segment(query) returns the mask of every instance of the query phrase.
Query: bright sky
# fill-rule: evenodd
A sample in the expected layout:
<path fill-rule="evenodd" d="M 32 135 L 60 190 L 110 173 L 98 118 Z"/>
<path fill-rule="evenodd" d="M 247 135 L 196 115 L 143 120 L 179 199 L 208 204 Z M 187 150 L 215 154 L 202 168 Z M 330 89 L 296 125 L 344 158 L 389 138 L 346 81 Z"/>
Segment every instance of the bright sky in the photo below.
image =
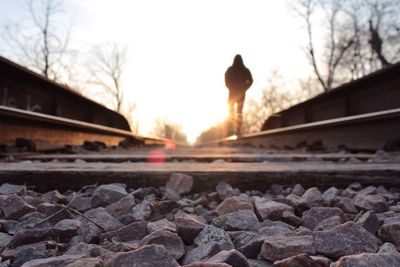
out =
<path fill-rule="evenodd" d="M 135 116 L 139 120 L 140 134 L 150 134 L 155 118 L 163 118 L 172 123 L 181 124 L 190 141 L 194 140 L 202 131 L 223 120 L 227 113 L 227 98 L 228 92 L 224 84 L 224 71 L 230 66 L 235 55 L 241 54 L 247 67 L 252 71 L 254 83 L 247 94 L 247 98 L 255 98 L 259 96 L 271 69 L 278 67 L 284 76 L 296 78 L 307 74 L 309 70 L 304 53 L 301 49 L 305 41 L 305 36 L 284 1 L 279 0 L 118 0 L 64 0 L 65 9 L 71 20 L 71 46 L 82 50 L 94 44 L 114 41 L 127 45 L 129 49 L 129 63 L 123 82 L 126 97 L 137 105 Z M 26 16 L 22 8 L 24 0 L 0 0 L 0 25 L 8 20 L 17 20 Z M 4 52 L 0 43 L 0 53 Z"/>

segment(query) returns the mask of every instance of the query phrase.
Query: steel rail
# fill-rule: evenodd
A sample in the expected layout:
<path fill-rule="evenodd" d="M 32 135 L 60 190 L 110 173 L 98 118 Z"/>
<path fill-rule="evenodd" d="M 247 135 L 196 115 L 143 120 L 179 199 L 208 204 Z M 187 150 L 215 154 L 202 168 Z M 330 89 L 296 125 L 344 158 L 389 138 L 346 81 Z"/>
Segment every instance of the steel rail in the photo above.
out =
<path fill-rule="evenodd" d="M 220 145 L 227 146 L 246 145 L 258 147 L 281 148 L 295 148 L 301 143 L 311 144 L 319 141 L 325 149 L 336 149 L 339 147 L 344 147 L 357 150 L 373 150 L 385 148 L 391 141 L 400 139 L 400 108 L 382 111 L 327 120 L 274 129 L 251 134 L 246 134 L 239 136 L 230 136 L 226 138 L 205 143 L 199 144 L 199 146 L 207 146 Z"/>
<path fill-rule="evenodd" d="M 116 145 L 126 138 L 131 138 L 146 145 L 162 145 L 170 141 L 166 139 L 140 136 L 124 130 L 86 122 L 40 113 L 3 106 L 0 105 L 0 143 L 11 145 L 14 143 L 16 138 L 26 138 L 32 140 L 42 147 L 49 147 L 69 144 L 72 145 L 81 145 L 85 140 L 92 141 L 101 141 L 109 145 Z"/>

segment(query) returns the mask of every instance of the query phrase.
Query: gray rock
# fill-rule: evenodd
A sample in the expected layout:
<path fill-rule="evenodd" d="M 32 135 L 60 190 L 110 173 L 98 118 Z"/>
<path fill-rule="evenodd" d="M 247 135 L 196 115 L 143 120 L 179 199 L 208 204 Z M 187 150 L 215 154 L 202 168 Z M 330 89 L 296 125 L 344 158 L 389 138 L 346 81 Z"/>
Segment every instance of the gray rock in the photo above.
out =
<path fill-rule="evenodd" d="M 185 255 L 182 260 L 182 264 L 186 265 L 189 264 L 197 262 L 201 262 L 205 261 L 211 257 L 224 250 L 224 249 L 219 243 L 215 242 L 209 242 L 209 243 L 190 249 Z"/>
<path fill-rule="evenodd" d="M 363 210 L 373 210 L 377 212 L 383 212 L 387 210 L 388 206 L 386 200 L 383 196 L 379 195 L 370 195 L 358 194 L 358 195 L 354 197 L 353 202 L 356 207 Z"/>
<path fill-rule="evenodd" d="M 253 210 L 253 205 L 248 201 L 236 196 L 232 197 L 228 197 L 218 205 L 215 210 L 219 216 L 227 213 L 235 212 L 241 210 L 247 210 L 245 209 Z"/>
<path fill-rule="evenodd" d="M 175 222 L 178 235 L 179 235 L 186 244 L 191 244 L 194 242 L 193 241 L 204 228 L 207 224 L 196 216 L 192 215 L 184 215 L 182 216 L 176 217 Z"/>
<path fill-rule="evenodd" d="M 324 200 L 322 197 L 322 195 L 318 188 L 314 187 L 307 189 L 306 191 L 301 197 L 299 200 L 299 206 L 307 208 L 318 207 L 323 205 L 324 201 Z"/>
<path fill-rule="evenodd" d="M 172 232 L 176 232 L 176 227 L 175 223 L 171 222 L 166 219 L 162 219 L 154 222 L 149 222 L 147 226 L 147 231 L 150 233 L 152 233 L 156 231 L 165 230 Z"/>
<path fill-rule="evenodd" d="M 129 195 L 123 198 L 122 198 L 116 202 L 109 205 L 105 208 L 106 212 L 113 216 L 113 217 L 117 218 L 126 214 L 130 212 L 132 208 L 135 204 L 135 200 L 133 196 L 131 195 Z"/>
<path fill-rule="evenodd" d="M 330 206 L 332 201 L 335 197 L 339 195 L 340 191 L 340 190 L 335 187 L 331 187 L 322 193 L 322 197 L 325 203 L 326 204 Z"/>
<path fill-rule="evenodd" d="M 283 222 L 279 221 L 264 220 L 266 221 L 262 222 L 261 227 L 258 231 L 258 233 L 264 236 L 283 235 L 292 233 L 295 229 L 293 227 Z"/>
<path fill-rule="evenodd" d="M 274 265 L 266 261 L 262 260 L 260 260 L 248 259 L 248 260 L 250 267 L 271 267 Z"/>
<path fill-rule="evenodd" d="M 61 255 L 63 256 L 49 257 L 51 258 L 41 259 L 37 259 L 29 261 L 23 264 L 22 267 L 64 267 L 69 264 L 73 263 L 79 260 L 85 256 L 82 255 Z"/>
<path fill-rule="evenodd" d="M 300 184 L 295 184 L 292 189 L 290 193 L 298 196 L 302 196 L 303 195 L 305 191 L 304 187 Z"/>
<path fill-rule="evenodd" d="M 238 251 L 234 249 L 230 250 L 226 250 L 222 251 L 208 259 L 208 262 L 220 263 L 224 263 L 228 264 L 233 267 L 250 267 L 250 266 L 246 258 L 243 254 Z"/>
<path fill-rule="evenodd" d="M 123 242 L 135 240 L 139 240 L 141 239 L 148 234 L 147 229 L 147 225 L 148 223 L 144 221 L 140 221 L 138 222 L 134 222 L 128 225 L 122 227 L 118 229 L 101 234 L 101 239 L 102 241 L 107 240 L 111 241 L 112 239 L 121 242 Z"/>
<path fill-rule="evenodd" d="M 233 188 L 230 184 L 223 182 L 219 182 L 216 187 L 216 192 L 217 192 L 220 199 L 223 200 L 229 197 L 231 197 L 238 194 L 238 191 Z"/>
<path fill-rule="evenodd" d="M 106 267 L 128 267 L 126 266 L 135 267 L 152 266 L 175 267 L 180 266 L 164 246 L 158 245 L 148 245 L 133 251 L 117 253 L 115 256 L 106 262 Z M 143 264 L 146 263 L 146 265 Z"/>
<path fill-rule="evenodd" d="M 117 229 L 123 227 L 123 223 L 122 225 L 118 220 L 107 213 L 103 207 L 99 207 L 99 208 L 89 210 L 83 214 L 89 218 L 97 224 L 107 231 L 109 231 Z M 80 220 L 85 224 L 91 222 L 84 217 L 80 217 Z"/>
<path fill-rule="evenodd" d="M 302 218 L 303 222 L 303 226 L 304 226 L 312 230 L 316 227 L 315 226 L 324 220 L 330 217 L 334 216 L 338 216 L 342 218 L 344 217 L 344 214 L 342 210 L 338 208 L 324 207 L 314 207 L 309 210 L 304 212 L 303 213 Z"/>
<path fill-rule="evenodd" d="M 23 195 L 26 190 L 27 190 L 25 185 L 16 185 L 7 183 L 3 183 L 0 187 L 0 195 L 8 195 L 12 194 Z"/>
<path fill-rule="evenodd" d="M 303 266 L 312 267 L 318 267 L 317 263 L 307 254 L 306 253 L 303 253 L 296 255 L 277 261 L 274 262 L 274 267 L 305 267 Z"/>
<path fill-rule="evenodd" d="M 252 230 L 256 231 L 259 227 L 259 222 L 257 217 L 253 211 L 249 210 L 239 210 L 241 211 L 230 213 L 224 214 L 213 219 L 213 224 L 214 224 L 228 231 L 247 230 Z"/>
<path fill-rule="evenodd" d="M 259 234 L 251 232 L 243 232 L 237 237 L 233 240 L 234 247 L 244 255 L 248 258 L 256 259 L 260 252 L 262 244 L 263 244 L 265 237 Z"/>
<path fill-rule="evenodd" d="M 343 212 L 348 213 L 358 213 L 358 211 L 356 207 L 355 207 L 351 198 L 347 197 L 337 197 L 332 200 L 332 205 L 341 209 Z"/>
<path fill-rule="evenodd" d="M 32 244 L 22 245 L 12 249 L 6 248 L 0 255 L 4 259 L 9 259 L 14 263 L 10 266 L 20 266 L 26 262 L 35 259 L 40 259 L 52 257 L 56 256 L 58 253 L 58 244 L 53 241 L 45 241 Z"/>
<path fill-rule="evenodd" d="M 282 213 L 282 217 L 281 220 L 286 223 L 291 225 L 297 227 L 303 224 L 303 220 L 295 215 L 293 212 L 289 211 L 285 211 Z"/>
<path fill-rule="evenodd" d="M 381 244 L 381 241 L 360 225 L 351 222 L 347 222 L 330 230 L 324 231 L 319 231 L 315 232 L 315 251 L 318 253 L 331 258 L 338 258 L 347 255 L 356 254 L 366 252 L 376 252 Z"/>
<path fill-rule="evenodd" d="M 66 267 L 83 267 L 81 266 L 88 267 L 104 267 L 104 261 L 98 258 L 84 258 L 76 261 L 65 266 Z"/>
<path fill-rule="evenodd" d="M 395 245 L 391 243 L 387 242 L 383 244 L 379 247 L 378 253 L 399 253 Z"/>
<path fill-rule="evenodd" d="M 196 262 L 189 264 L 183 266 L 185 267 L 230 267 L 232 266 L 225 263 L 219 263 L 204 261 L 206 262 Z"/>
<path fill-rule="evenodd" d="M 377 192 L 377 188 L 374 186 L 370 186 L 366 187 L 358 191 L 358 194 L 365 194 L 363 195 L 376 194 Z"/>
<path fill-rule="evenodd" d="M 385 219 L 383 223 L 378 232 L 378 236 L 384 241 L 394 243 L 399 249 L 400 245 L 400 216 L 395 216 L 397 217 L 393 217 Z"/>
<path fill-rule="evenodd" d="M 57 190 L 51 190 L 53 191 L 46 192 L 46 193 L 42 195 L 42 199 L 46 202 L 54 202 L 62 204 L 68 204 L 68 201 L 66 197 Z"/>
<path fill-rule="evenodd" d="M 314 227 L 313 231 L 323 231 L 332 229 L 341 224 L 344 222 L 343 218 L 339 216 L 332 216 L 322 221 Z"/>
<path fill-rule="evenodd" d="M 0 248 L 1 248 L 8 244 L 8 243 L 11 239 L 12 237 L 9 235 L 5 233 L 0 232 Z"/>
<path fill-rule="evenodd" d="M 107 260 L 112 258 L 112 257 L 116 254 L 100 246 L 93 244 L 89 244 L 82 242 L 79 243 L 69 248 L 63 255 L 85 255 L 85 257 L 92 258 L 99 258 L 102 260 Z"/>
<path fill-rule="evenodd" d="M 291 206 L 281 203 L 273 201 L 258 197 L 255 197 L 255 208 L 257 213 L 262 220 L 267 219 L 277 220 L 281 219 L 283 211 L 288 211 L 293 212 L 294 210 Z"/>
<path fill-rule="evenodd" d="M 210 225 L 207 225 L 199 234 L 195 239 L 194 242 L 195 245 L 200 246 L 204 245 L 210 242 L 215 242 L 220 245 L 220 247 L 224 249 L 225 250 L 229 250 L 234 248 L 234 246 L 228 234 L 223 230 Z"/>
<path fill-rule="evenodd" d="M 192 190 L 193 184 L 193 179 L 191 176 L 180 173 L 173 173 L 170 177 L 165 187 L 165 192 L 164 194 L 166 198 L 172 200 L 176 201 L 180 199 L 182 194 L 184 194 L 188 193 Z"/>
<path fill-rule="evenodd" d="M 101 232 L 100 228 L 91 223 L 87 223 L 80 228 L 78 232 L 84 242 L 89 244 L 93 243 L 94 244 L 98 243 L 100 240 Z"/>
<path fill-rule="evenodd" d="M 134 219 L 135 220 L 139 221 L 146 220 L 149 218 L 152 212 L 151 206 L 151 202 L 147 200 L 143 200 L 142 202 L 136 205 L 132 208 L 132 216 Z"/>
<path fill-rule="evenodd" d="M 101 185 L 97 187 L 93 193 L 91 200 L 91 204 L 93 208 L 101 207 L 105 207 L 120 200 L 122 198 L 128 195 L 125 189 L 121 186 L 114 184 L 107 184 L 105 185 Z"/>
<path fill-rule="evenodd" d="M 179 236 L 175 233 L 173 233 L 169 231 L 163 230 L 159 230 L 161 231 L 156 231 L 144 237 L 140 242 L 140 246 L 143 246 L 152 244 L 163 245 L 176 260 L 179 260 L 185 253 L 185 247 L 183 242 Z"/>
<path fill-rule="evenodd" d="M 375 235 L 379 229 L 380 225 L 381 225 L 374 211 L 371 210 L 366 212 L 356 220 L 356 223 L 361 225 L 362 226 L 371 233 Z"/>
<path fill-rule="evenodd" d="M 10 194 L 12 195 L 0 195 L 0 208 L 2 211 L 6 219 L 17 219 L 26 214 L 36 211 L 36 208 L 35 208 L 27 203 L 24 199 L 19 196 L 15 194 Z"/>
<path fill-rule="evenodd" d="M 80 212 L 85 212 L 90 209 L 92 208 L 91 203 L 91 197 L 76 196 L 74 199 L 73 198 L 68 206 Z"/>
<path fill-rule="evenodd" d="M 400 266 L 400 254 L 382 253 L 361 253 L 363 254 L 345 256 L 340 259 L 336 262 L 336 267 L 345 267 L 374 266 Z"/>
<path fill-rule="evenodd" d="M 267 237 L 262 245 L 260 255 L 265 259 L 272 262 L 290 257 L 302 253 L 306 253 L 310 255 L 315 255 L 314 244 L 314 238 L 311 236 L 288 236 L 274 235 L 276 236 Z"/>

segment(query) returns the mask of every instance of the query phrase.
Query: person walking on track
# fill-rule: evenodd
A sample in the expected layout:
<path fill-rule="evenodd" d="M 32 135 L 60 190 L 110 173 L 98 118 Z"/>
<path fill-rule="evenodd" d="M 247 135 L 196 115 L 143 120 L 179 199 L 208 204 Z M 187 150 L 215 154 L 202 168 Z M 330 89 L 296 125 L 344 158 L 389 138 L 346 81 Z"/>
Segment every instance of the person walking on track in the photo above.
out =
<path fill-rule="evenodd" d="M 240 53 L 234 57 L 233 64 L 229 67 L 225 73 L 225 82 L 226 86 L 229 90 L 229 97 L 228 101 L 229 109 L 229 120 L 228 124 L 229 134 L 240 134 L 242 123 L 242 112 L 246 93 L 247 89 L 249 89 L 253 82 L 252 76 L 250 71 L 244 64 Z M 234 108 L 236 103 L 236 109 Z"/>

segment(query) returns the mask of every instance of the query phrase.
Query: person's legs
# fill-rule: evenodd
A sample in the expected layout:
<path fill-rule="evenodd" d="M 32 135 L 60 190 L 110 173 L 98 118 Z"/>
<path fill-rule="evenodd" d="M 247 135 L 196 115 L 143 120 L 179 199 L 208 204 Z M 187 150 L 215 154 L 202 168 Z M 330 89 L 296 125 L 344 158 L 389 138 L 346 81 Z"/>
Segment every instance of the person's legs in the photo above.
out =
<path fill-rule="evenodd" d="M 235 96 L 230 91 L 229 96 L 228 102 L 229 110 L 227 128 L 227 136 L 234 134 L 234 128 L 236 123 L 235 114 Z"/>
<path fill-rule="evenodd" d="M 244 94 L 238 99 L 237 104 L 237 112 L 236 117 L 237 115 L 236 126 L 237 126 L 236 130 L 236 134 L 238 135 L 242 132 L 241 131 L 243 116 L 243 109 L 245 96 Z"/>

